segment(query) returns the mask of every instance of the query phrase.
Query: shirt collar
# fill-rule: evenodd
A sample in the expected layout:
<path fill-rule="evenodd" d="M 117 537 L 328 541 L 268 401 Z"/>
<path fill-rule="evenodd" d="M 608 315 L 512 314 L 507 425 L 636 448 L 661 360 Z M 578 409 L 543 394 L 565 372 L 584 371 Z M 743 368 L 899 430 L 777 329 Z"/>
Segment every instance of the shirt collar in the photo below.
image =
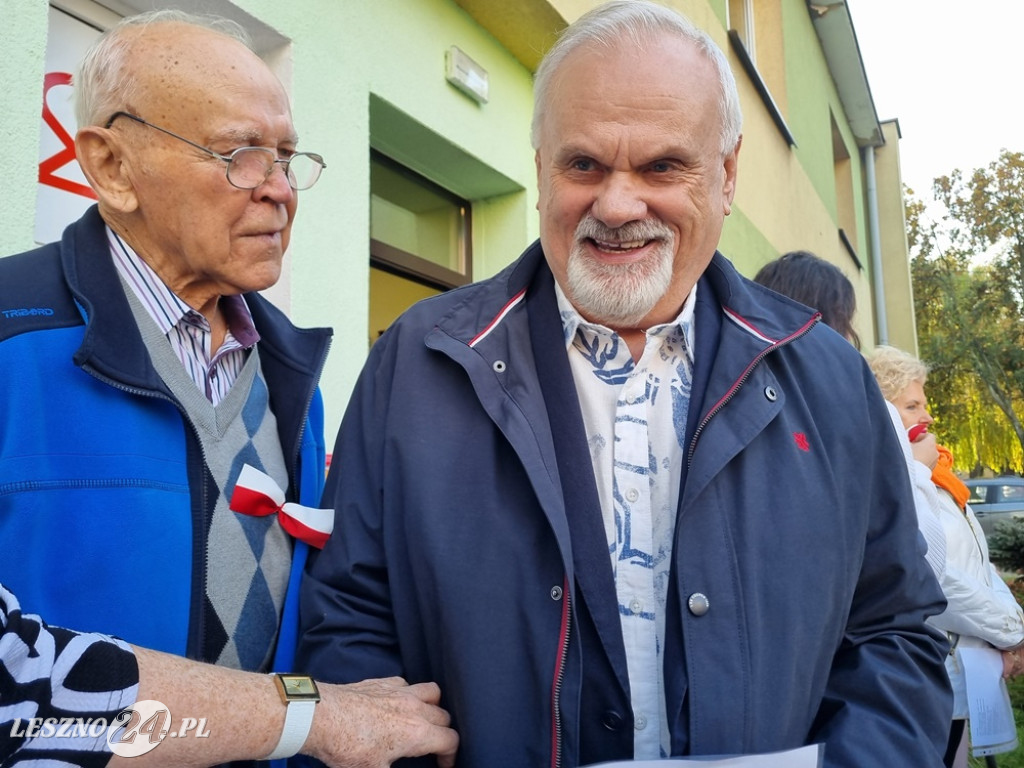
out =
<path fill-rule="evenodd" d="M 616 335 L 614 331 L 603 325 L 591 322 L 582 317 L 569 300 L 556 279 L 555 284 L 556 297 L 563 328 L 564 338 L 567 349 L 571 346 L 578 332 L 583 329 L 590 333 L 608 337 Z M 693 364 L 695 299 L 698 285 L 695 283 L 676 318 L 668 323 L 660 324 L 647 329 L 647 335 L 663 336 L 675 331 L 679 332 L 685 340 L 686 353 Z"/>
<path fill-rule="evenodd" d="M 209 332 L 209 324 L 203 316 L 178 297 L 143 259 L 108 226 L 106 230 L 111 253 L 119 275 L 133 291 L 164 335 L 169 334 L 173 328 L 183 322 L 198 325 Z M 231 334 L 244 349 L 255 344 L 259 339 L 250 311 L 242 296 L 235 294 L 221 296 L 219 304 Z"/>

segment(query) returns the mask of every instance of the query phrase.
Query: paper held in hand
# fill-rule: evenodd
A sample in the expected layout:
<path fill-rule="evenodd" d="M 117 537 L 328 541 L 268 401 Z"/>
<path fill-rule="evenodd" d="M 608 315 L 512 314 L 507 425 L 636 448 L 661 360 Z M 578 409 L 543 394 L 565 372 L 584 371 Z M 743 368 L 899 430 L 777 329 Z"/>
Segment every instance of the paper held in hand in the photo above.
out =
<path fill-rule="evenodd" d="M 716 756 L 701 757 L 673 758 L 662 760 L 640 761 L 618 761 L 595 764 L 589 768 L 669 768 L 676 765 L 691 765 L 703 768 L 822 768 L 824 752 L 824 744 L 806 746 L 797 749 L 765 754 L 714 757 Z"/>
<path fill-rule="evenodd" d="M 991 648 L 958 648 L 957 653 L 964 670 L 968 702 L 970 737 L 973 755 L 977 757 L 1011 751 L 1018 746 L 1014 717 L 1005 682 L 1002 678 L 1002 656 L 998 650 Z"/>

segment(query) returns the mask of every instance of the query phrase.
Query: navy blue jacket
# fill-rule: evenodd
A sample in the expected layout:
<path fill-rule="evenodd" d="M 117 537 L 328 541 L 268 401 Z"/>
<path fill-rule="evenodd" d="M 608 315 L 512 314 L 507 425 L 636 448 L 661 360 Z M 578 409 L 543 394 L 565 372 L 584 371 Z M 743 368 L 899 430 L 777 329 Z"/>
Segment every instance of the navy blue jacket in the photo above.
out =
<path fill-rule="evenodd" d="M 336 533 L 312 563 L 302 589 L 300 665 L 326 680 L 350 680 L 391 674 L 438 682 L 461 739 L 458 764 L 475 768 L 569 766 L 633 757 L 633 726 L 623 645 L 603 524 L 549 270 L 537 243 L 497 277 L 416 304 L 374 345 L 339 432 L 324 502 L 336 508 Z M 855 349 L 806 309 L 743 278 L 717 253 L 698 285 L 695 368 L 666 618 L 665 683 L 673 755 L 767 752 L 824 742 L 827 766 L 940 765 L 952 711 L 943 662 L 947 644 L 923 623 L 945 603 L 922 552 L 907 474 L 885 405 L 869 370 Z"/>
<path fill-rule="evenodd" d="M 211 626 L 205 595 L 208 494 L 217 492 L 206 470 L 199 441 L 172 394 L 154 370 L 116 273 L 100 216 L 94 207 L 64 231 L 62 240 L 0 261 L 0 408 L 0 580 L 18 594 L 24 608 L 54 625 L 117 635 L 135 644 L 207 661 Z M 289 499 L 316 506 L 323 484 L 322 404 L 317 383 L 330 341 L 329 329 L 297 330 L 278 309 L 255 293 L 244 296 L 260 336 L 261 363 L 290 475 Z M 291 599 L 287 600 L 275 666 L 290 667 L 297 621 L 297 585 L 306 554 L 305 545 L 296 546 Z"/>

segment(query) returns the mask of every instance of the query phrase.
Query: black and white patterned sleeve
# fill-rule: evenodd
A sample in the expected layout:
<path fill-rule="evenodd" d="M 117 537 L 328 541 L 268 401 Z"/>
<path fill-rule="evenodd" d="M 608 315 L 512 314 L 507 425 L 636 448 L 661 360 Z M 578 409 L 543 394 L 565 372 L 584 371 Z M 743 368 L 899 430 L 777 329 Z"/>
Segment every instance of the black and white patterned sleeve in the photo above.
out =
<path fill-rule="evenodd" d="M 126 643 L 106 635 L 75 632 L 46 625 L 39 616 L 23 613 L 15 596 L 0 584 L 0 765 L 100 768 L 106 765 L 111 755 L 106 739 L 108 731 L 100 725 L 110 724 L 117 713 L 137 700 L 139 673 L 135 655 Z"/>

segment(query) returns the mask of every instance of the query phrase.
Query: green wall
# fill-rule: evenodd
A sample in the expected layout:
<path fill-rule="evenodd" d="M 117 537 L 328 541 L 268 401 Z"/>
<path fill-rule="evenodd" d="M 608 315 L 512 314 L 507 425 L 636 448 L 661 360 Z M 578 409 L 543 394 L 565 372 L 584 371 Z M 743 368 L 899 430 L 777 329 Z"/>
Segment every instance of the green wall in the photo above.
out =
<path fill-rule="evenodd" d="M 532 75 L 465 11 L 449 0 L 305 0 L 288 4 L 275 0 L 205 0 L 203 11 L 235 16 L 258 31 L 257 40 L 271 40 L 270 49 L 260 51 L 289 88 L 301 147 L 322 153 L 328 166 L 315 189 L 302 193 L 283 280 L 267 294 L 301 325 L 334 327 L 335 338 L 322 382 L 327 406 L 327 437 L 331 441 L 367 350 L 369 288 L 369 147 L 383 150 L 473 203 L 474 277 L 486 277 L 510 262 L 537 234 L 533 156 L 528 137 L 532 102 Z M 0 75 L 4 84 L 0 128 L 3 143 L 4 205 L 0 207 L 0 255 L 33 247 L 40 117 L 48 7 L 44 0 L 0 0 L 5 23 Z M 445 80 L 445 51 L 454 44 L 484 67 L 489 74 L 490 100 L 478 105 Z"/>
<path fill-rule="evenodd" d="M 6 149 L 0 156 L 0 168 L 4 181 L 3 203 L 0 207 L 0 252 L 4 255 L 32 247 L 36 197 L 37 159 L 40 133 L 48 6 L 41 0 L 0 0 L 0 16 L 3 20 L 2 42 L 3 54 L 0 58 L 0 81 L 3 85 L 0 97 L 0 141 Z"/>
<path fill-rule="evenodd" d="M 282 3 L 278 0 L 246 0 L 238 4 L 291 40 L 294 116 L 303 144 L 323 153 L 329 165 L 322 182 L 302 202 L 292 247 L 291 314 L 298 324 L 334 326 L 336 335 L 323 382 L 327 408 L 327 433 L 332 438 L 365 355 L 368 332 L 369 149 L 371 144 L 474 203 L 474 277 L 484 277 L 515 257 L 536 231 L 532 209 L 533 164 L 527 136 L 532 102 L 531 75 L 465 12 L 448 0 L 380 0 L 356 2 L 331 0 Z M 445 51 L 454 44 L 489 71 L 490 101 L 480 106 L 444 80 Z M 482 234 L 501 229 L 508 241 L 493 255 L 481 246 Z M 495 210 L 502 224 L 490 220 Z"/>

